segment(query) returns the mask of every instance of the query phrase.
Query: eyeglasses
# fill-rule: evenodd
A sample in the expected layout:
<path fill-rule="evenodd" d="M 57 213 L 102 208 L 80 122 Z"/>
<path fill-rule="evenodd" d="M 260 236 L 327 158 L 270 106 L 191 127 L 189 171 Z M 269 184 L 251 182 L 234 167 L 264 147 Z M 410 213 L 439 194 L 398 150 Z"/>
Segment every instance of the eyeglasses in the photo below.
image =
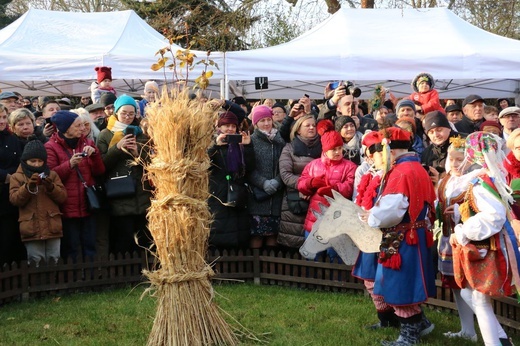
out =
<path fill-rule="evenodd" d="M 107 106 L 103 109 L 107 110 L 111 110 L 112 109 L 113 111 L 114 107 L 113 105 L 109 105 L 111 106 Z"/>
<path fill-rule="evenodd" d="M 132 112 L 129 112 L 123 111 L 119 114 L 122 116 L 132 118 L 130 117 L 135 117 L 136 113 Z"/>
<path fill-rule="evenodd" d="M 519 114 L 514 113 L 512 114 L 503 115 L 502 118 L 505 118 L 518 119 L 520 116 Z"/>

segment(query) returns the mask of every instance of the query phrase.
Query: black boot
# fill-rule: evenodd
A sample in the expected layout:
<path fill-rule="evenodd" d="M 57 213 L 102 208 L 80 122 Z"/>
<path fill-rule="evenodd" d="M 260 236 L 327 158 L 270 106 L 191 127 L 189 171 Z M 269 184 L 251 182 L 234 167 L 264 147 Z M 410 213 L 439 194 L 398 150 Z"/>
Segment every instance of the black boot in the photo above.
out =
<path fill-rule="evenodd" d="M 397 328 L 399 327 L 399 320 L 395 313 L 393 309 L 388 310 L 380 312 L 377 312 L 378 318 L 379 318 L 379 322 L 375 324 L 366 327 L 367 329 L 376 330 L 376 329 L 392 327 Z"/>
<path fill-rule="evenodd" d="M 380 343 L 384 346 L 405 346 L 414 345 L 419 342 L 421 327 L 421 316 L 422 315 L 418 314 L 408 318 L 399 318 L 400 322 L 400 333 L 398 339 L 395 341 L 383 341 Z"/>

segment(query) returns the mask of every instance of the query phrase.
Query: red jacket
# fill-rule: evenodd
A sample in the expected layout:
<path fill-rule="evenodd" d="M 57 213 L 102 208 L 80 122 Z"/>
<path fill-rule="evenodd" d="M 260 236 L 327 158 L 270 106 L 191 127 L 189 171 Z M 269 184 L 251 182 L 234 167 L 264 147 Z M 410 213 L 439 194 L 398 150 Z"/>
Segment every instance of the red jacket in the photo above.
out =
<path fill-rule="evenodd" d="M 445 113 L 445 111 L 442 107 L 440 103 L 439 96 L 438 92 L 434 89 L 432 89 L 427 92 L 421 93 L 416 92 L 411 94 L 409 98 L 416 103 L 420 104 L 422 108 L 422 112 L 425 116 L 429 112 L 437 110 Z"/>
<path fill-rule="evenodd" d="M 85 146 L 91 146 L 97 150 L 90 156 L 83 158 L 77 166 L 88 186 L 95 185 L 94 176 L 98 176 L 104 174 L 105 168 L 99 151 L 92 140 L 82 136 L 79 140 L 77 146 L 73 151 L 57 133 L 54 133 L 45 145 L 48 156 L 47 163 L 50 169 L 55 171 L 59 176 L 65 186 L 67 193 L 67 200 L 60 207 L 64 218 L 78 218 L 90 215 L 87 206 L 85 188 L 77 173 L 76 169 L 72 169 L 69 162 L 71 156 L 75 153 L 82 152 Z"/>
<path fill-rule="evenodd" d="M 324 177 L 328 185 L 345 197 L 350 199 L 352 197 L 355 173 L 357 166 L 351 161 L 344 159 L 337 161 L 331 161 L 324 154 L 322 157 L 314 160 L 307 164 L 298 180 L 297 187 L 298 191 L 307 196 L 311 196 L 309 207 L 304 224 L 304 231 L 311 231 L 316 218 L 311 209 L 320 211 L 319 204 L 329 205 L 324 197 L 317 194 L 317 189 L 311 186 L 311 179 L 317 177 Z"/>

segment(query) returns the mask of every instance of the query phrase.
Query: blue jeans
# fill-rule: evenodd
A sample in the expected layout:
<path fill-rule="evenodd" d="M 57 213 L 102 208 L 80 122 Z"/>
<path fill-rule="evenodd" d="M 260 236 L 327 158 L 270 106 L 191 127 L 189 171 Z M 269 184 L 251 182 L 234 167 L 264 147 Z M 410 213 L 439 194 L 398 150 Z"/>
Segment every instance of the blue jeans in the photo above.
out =
<path fill-rule="evenodd" d="M 62 221 L 63 227 L 62 250 L 62 257 L 66 259 L 70 258 L 76 263 L 81 246 L 81 253 L 84 260 L 92 260 L 96 254 L 96 234 L 95 219 L 91 216 L 80 218 L 63 218 Z"/>

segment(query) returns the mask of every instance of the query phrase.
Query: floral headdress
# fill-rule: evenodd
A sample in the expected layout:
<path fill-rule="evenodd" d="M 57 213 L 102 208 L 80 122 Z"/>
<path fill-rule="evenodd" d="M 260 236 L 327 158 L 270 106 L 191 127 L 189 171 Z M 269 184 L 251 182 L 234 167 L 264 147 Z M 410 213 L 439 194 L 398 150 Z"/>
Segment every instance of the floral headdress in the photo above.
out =
<path fill-rule="evenodd" d="M 466 138 L 465 163 L 473 164 L 477 164 L 488 170 L 488 175 L 492 178 L 494 184 L 506 205 L 514 202 L 511 189 L 507 183 L 506 179 L 507 173 L 502 163 L 506 157 L 502 149 L 502 139 L 494 134 L 480 131 L 471 134 Z"/>

